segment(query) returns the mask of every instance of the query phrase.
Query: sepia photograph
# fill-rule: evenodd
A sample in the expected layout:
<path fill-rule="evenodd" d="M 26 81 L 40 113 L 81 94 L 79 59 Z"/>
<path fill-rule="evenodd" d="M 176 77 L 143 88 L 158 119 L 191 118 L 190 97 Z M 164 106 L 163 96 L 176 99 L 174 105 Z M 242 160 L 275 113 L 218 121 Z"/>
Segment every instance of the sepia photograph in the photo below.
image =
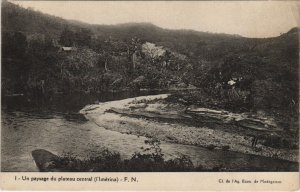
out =
<path fill-rule="evenodd" d="M 299 172 L 299 1 L 87 1 L 17 1 L 3 0 L 1 4 L 1 172 L 202 172 Z"/>

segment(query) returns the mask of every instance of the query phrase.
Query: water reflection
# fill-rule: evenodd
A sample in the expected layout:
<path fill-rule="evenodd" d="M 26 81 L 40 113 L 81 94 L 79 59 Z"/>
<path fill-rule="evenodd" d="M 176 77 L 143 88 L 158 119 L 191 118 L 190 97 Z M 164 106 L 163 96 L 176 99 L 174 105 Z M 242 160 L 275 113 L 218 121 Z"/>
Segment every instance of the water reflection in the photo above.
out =
<path fill-rule="evenodd" d="M 110 93 L 105 93 L 93 95 L 79 94 L 67 95 L 57 95 L 49 98 L 7 97 L 2 97 L 1 116 L 2 120 L 1 125 L 1 163 L 2 171 L 37 171 L 36 167 L 31 156 L 31 151 L 38 149 L 45 149 L 55 153 L 60 154 L 64 152 L 73 152 L 82 156 L 88 155 L 91 151 L 100 150 L 99 146 L 109 148 L 112 150 L 121 151 L 126 158 L 126 155 L 133 154 L 139 147 L 143 145 L 143 140 L 133 136 L 123 137 L 123 135 L 116 132 L 112 132 L 99 127 L 92 122 L 87 121 L 84 116 L 77 112 L 86 105 L 97 102 L 102 102 L 149 94 L 155 94 L 155 92 L 126 92 Z M 134 147 L 130 144 L 133 140 Z M 94 147 L 89 146 L 93 144 Z"/>
<path fill-rule="evenodd" d="M 159 94 L 159 92 L 120 92 L 118 93 L 105 93 L 94 95 L 76 94 L 68 96 L 59 95 L 51 98 L 29 98 L 23 97 L 3 98 L 1 114 L 2 121 L 1 132 L 1 163 L 2 171 L 38 171 L 31 156 L 31 151 L 38 149 L 43 149 L 48 150 L 56 154 L 61 154 L 64 152 L 72 152 L 82 157 L 89 155 L 104 148 L 119 152 L 122 158 L 130 158 L 133 153 L 147 147 L 144 143 L 145 138 L 107 130 L 98 126 L 92 122 L 86 120 L 78 111 L 84 106 L 91 103 L 115 100 L 144 95 L 155 94 Z M 255 156 L 226 151 L 212 151 L 200 147 L 162 142 L 161 147 L 166 158 L 172 158 L 182 154 L 190 156 L 194 164 L 202 165 L 208 168 L 226 166 L 233 170 L 240 168 L 240 170 L 252 170 L 257 167 L 269 170 L 297 170 L 297 164 Z"/>
<path fill-rule="evenodd" d="M 69 119 L 73 120 L 72 116 L 77 115 L 79 110 L 83 108 L 85 105 L 102 102 L 117 100 L 132 97 L 147 95 L 152 95 L 157 94 L 166 93 L 166 91 L 122 91 L 120 92 L 106 92 L 94 94 L 76 93 L 68 95 L 56 95 L 44 97 L 25 97 L 21 96 L 17 97 L 2 97 L 1 110 L 7 112 L 16 112 L 20 111 L 30 113 L 30 115 L 34 115 L 42 117 L 47 118 L 54 114 L 59 114 L 57 115 L 65 114 L 67 118 L 72 117 Z"/>

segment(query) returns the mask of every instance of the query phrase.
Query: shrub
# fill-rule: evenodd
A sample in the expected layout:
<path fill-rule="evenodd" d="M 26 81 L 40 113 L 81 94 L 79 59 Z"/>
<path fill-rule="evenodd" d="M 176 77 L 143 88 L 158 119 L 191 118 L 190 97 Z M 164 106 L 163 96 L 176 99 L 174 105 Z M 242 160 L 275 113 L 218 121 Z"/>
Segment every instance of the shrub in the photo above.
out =
<path fill-rule="evenodd" d="M 156 139 L 149 139 L 144 142 L 150 146 L 141 152 L 134 153 L 130 159 L 126 159 L 122 160 L 120 154 L 115 152 L 110 151 L 106 149 L 98 153 L 88 157 L 84 159 L 81 159 L 77 156 L 71 153 L 65 153 L 54 160 L 49 168 L 62 171 L 74 172 L 83 172 L 87 171 L 92 172 L 103 172 L 101 171 L 110 172 L 118 171 L 151 172 L 162 172 L 166 171 L 170 172 L 175 171 L 197 171 L 202 170 L 201 166 L 194 167 L 193 163 L 188 156 L 182 155 L 174 159 L 165 160 L 162 151 L 160 147 L 160 141 Z"/>

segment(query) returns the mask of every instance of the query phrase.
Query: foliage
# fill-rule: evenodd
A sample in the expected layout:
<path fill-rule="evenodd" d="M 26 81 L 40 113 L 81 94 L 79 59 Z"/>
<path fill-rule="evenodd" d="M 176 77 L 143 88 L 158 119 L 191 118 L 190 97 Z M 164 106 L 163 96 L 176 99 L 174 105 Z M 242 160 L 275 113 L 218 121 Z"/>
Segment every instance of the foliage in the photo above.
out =
<path fill-rule="evenodd" d="M 156 139 L 149 139 L 144 142 L 150 146 L 142 151 L 144 152 L 138 152 L 134 153 L 130 159 L 121 159 L 120 153 L 113 152 L 106 149 L 92 156 L 82 159 L 75 155 L 70 153 L 66 153 L 54 160 L 54 162 L 50 165 L 49 169 L 55 169 L 63 171 L 76 172 L 82 171 L 107 172 L 123 171 L 126 172 L 130 171 L 141 172 L 154 172 L 187 171 L 198 171 L 203 170 L 201 166 L 195 167 L 188 156 L 183 155 L 174 159 L 166 160 L 164 159 L 162 151 L 160 147 L 160 141 Z"/>
<path fill-rule="evenodd" d="M 211 108 L 216 109 L 224 109 L 236 112 L 244 112 L 249 111 L 249 103 L 245 98 L 247 94 L 237 89 L 235 94 L 237 94 L 237 96 L 232 96 L 231 90 L 227 90 L 220 88 L 219 89 L 219 90 L 214 89 L 212 92 L 212 90 L 208 90 L 202 89 L 190 91 L 180 92 L 178 92 L 169 96 L 166 100 L 169 102 L 174 103 L 180 103 L 187 106 L 194 105 L 201 107 Z"/>
<path fill-rule="evenodd" d="M 67 28 L 65 28 L 61 33 L 59 41 L 60 43 L 61 44 L 65 46 L 70 47 L 74 45 L 75 43 L 75 33 Z"/>
<path fill-rule="evenodd" d="M 261 39 L 251 38 L 246 38 L 234 35 L 215 34 L 185 30 L 168 30 L 160 28 L 148 23 L 134 24 L 135 23 L 112 26 L 92 25 L 76 22 L 72 22 L 31 10 L 22 8 L 10 2 L 2 2 L 2 72 L 2 87 L 4 93 L 16 93 L 23 92 L 31 94 L 42 94 L 79 91 L 90 92 L 99 92 L 104 90 L 132 88 L 165 89 L 176 87 L 186 87 L 191 84 L 203 90 L 198 94 L 194 93 L 190 95 L 190 100 L 205 106 L 211 106 L 241 111 L 275 110 L 280 109 L 291 115 L 296 117 L 298 113 L 298 55 L 299 51 L 298 42 L 299 33 L 297 27 L 278 37 Z M 63 46 L 75 46 L 78 50 L 69 52 L 58 51 Z"/>
<path fill-rule="evenodd" d="M 64 46 L 71 47 L 76 45 L 77 46 L 83 47 L 84 46 L 90 46 L 91 43 L 92 33 L 89 29 L 85 28 L 81 28 L 74 32 L 66 27 L 61 33 L 59 39 L 60 44 Z"/>

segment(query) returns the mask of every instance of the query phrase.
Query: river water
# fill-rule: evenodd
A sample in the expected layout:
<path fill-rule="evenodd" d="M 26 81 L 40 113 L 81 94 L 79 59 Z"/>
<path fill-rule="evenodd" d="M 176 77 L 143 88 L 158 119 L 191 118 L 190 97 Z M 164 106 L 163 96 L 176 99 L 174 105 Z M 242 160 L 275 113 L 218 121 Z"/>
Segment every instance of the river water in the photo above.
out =
<path fill-rule="evenodd" d="M 81 108 L 88 104 L 107 101 L 116 100 L 132 97 L 153 94 L 158 94 L 158 92 L 121 92 L 117 93 L 104 93 L 96 95 L 90 95 L 76 94 L 69 96 L 56 96 L 47 100 L 42 98 L 36 99 L 21 97 L 2 98 L 2 103 L 1 116 L 2 120 L 1 129 L 1 171 L 15 172 L 22 171 L 33 172 L 38 170 L 31 155 L 32 151 L 38 149 L 45 149 L 55 154 L 72 153 L 81 157 L 85 157 L 91 154 L 106 148 L 120 153 L 122 158 L 130 158 L 134 152 L 142 151 L 142 148 L 148 147 L 144 144 L 145 138 L 107 130 L 85 119 L 82 115 L 78 113 Z M 190 156 L 195 165 L 201 165 L 208 168 L 224 166 L 230 171 L 240 171 L 255 170 L 259 169 L 265 171 L 297 171 L 298 164 L 290 162 L 226 151 L 210 150 L 200 147 L 162 142 L 161 147 L 166 158 L 174 158 L 181 154 Z"/>

